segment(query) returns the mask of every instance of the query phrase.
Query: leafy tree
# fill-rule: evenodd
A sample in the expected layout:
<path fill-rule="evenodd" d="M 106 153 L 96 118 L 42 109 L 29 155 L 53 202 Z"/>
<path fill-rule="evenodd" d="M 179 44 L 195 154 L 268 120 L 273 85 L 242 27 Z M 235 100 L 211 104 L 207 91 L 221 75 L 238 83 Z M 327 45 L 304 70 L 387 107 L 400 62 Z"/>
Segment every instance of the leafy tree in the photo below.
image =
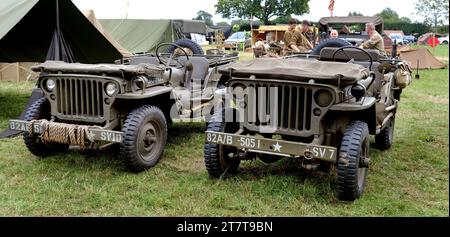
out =
<path fill-rule="evenodd" d="M 382 17 L 385 22 L 398 22 L 399 20 L 399 16 L 397 12 L 388 7 L 388 8 L 383 9 L 379 14 L 376 14 L 381 17 Z"/>
<path fill-rule="evenodd" d="M 282 16 L 278 17 L 270 22 L 273 24 L 288 24 L 288 21 L 293 17 L 290 15 L 286 16 Z"/>
<path fill-rule="evenodd" d="M 398 20 L 401 22 L 410 23 L 412 23 L 411 19 L 407 17 L 402 17 Z"/>
<path fill-rule="evenodd" d="M 202 10 L 201 10 L 197 12 L 197 17 L 192 19 L 195 20 L 201 20 L 205 22 L 207 24 L 205 25 L 212 26 L 213 24 L 212 18 L 213 16 L 211 14 Z"/>
<path fill-rule="evenodd" d="M 244 20 L 238 19 L 240 20 L 233 20 L 231 23 L 232 26 L 237 25 L 239 25 L 239 31 L 249 31 L 251 30 L 250 21 L 248 20 Z M 252 24 L 253 29 L 255 29 L 259 27 L 259 26 L 263 24 L 259 21 L 253 21 Z"/>
<path fill-rule="evenodd" d="M 308 4 L 309 0 L 218 0 L 217 4 L 215 5 L 216 13 L 221 14 L 225 18 L 230 18 L 237 17 L 247 19 L 254 17 L 258 18 L 260 20 L 265 24 L 270 24 L 270 18 L 277 16 L 286 16 L 292 14 L 297 15 L 301 15 L 309 12 L 309 8 Z"/>
<path fill-rule="evenodd" d="M 425 21 L 423 21 L 427 24 L 432 25 L 435 29 L 440 25 L 444 24 L 444 20 L 448 21 L 449 13 L 449 1 L 447 0 L 418 0 L 415 5 L 417 15 L 424 17 Z"/>
<path fill-rule="evenodd" d="M 355 12 L 349 12 L 348 16 L 364 16 L 362 13 L 354 11 Z"/>

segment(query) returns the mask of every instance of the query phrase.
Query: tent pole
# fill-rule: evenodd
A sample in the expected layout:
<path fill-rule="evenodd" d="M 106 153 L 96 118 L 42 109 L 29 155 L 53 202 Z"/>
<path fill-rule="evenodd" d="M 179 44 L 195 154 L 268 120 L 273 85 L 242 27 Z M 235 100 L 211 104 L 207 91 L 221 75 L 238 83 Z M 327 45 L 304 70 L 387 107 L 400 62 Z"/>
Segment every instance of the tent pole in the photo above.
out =
<path fill-rule="evenodd" d="M 55 43 L 55 60 L 59 61 L 60 59 L 61 61 L 60 54 L 60 30 L 59 13 L 59 0 L 55 0 L 56 4 L 55 3 L 56 7 L 56 35 L 57 39 Z"/>

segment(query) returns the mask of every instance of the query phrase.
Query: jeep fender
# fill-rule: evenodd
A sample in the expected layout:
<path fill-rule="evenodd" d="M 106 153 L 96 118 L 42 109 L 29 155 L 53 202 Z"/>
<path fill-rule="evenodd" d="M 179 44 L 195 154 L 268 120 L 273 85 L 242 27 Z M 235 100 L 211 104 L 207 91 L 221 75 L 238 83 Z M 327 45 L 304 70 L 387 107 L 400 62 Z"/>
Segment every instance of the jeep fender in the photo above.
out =
<path fill-rule="evenodd" d="M 339 114 L 336 116 L 341 116 L 348 117 L 352 120 L 359 120 L 363 121 L 367 123 L 369 128 L 369 133 L 373 135 L 376 134 L 377 117 L 376 116 L 376 99 L 373 97 L 363 97 L 360 102 L 351 104 L 347 103 L 342 103 L 333 105 L 329 110 L 334 114 Z"/>

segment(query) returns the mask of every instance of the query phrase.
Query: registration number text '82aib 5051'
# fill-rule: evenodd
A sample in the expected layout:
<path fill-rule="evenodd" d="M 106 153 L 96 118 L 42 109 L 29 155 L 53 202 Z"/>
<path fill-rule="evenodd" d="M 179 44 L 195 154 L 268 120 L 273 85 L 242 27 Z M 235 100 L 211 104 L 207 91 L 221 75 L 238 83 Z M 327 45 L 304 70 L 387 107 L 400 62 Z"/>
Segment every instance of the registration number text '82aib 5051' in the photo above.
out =
<path fill-rule="evenodd" d="M 331 162 L 336 162 L 337 153 L 337 149 L 333 147 L 287 141 L 262 138 L 251 136 L 247 136 L 208 131 L 206 134 L 206 142 L 211 143 L 234 147 L 241 149 L 247 149 L 247 151 L 263 153 L 267 153 L 294 158 L 303 156 L 303 157 L 320 159 Z"/>
<path fill-rule="evenodd" d="M 252 137 L 239 136 L 241 137 L 236 138 L 229 134 L 208 133 L 207 134 L 207 142 L 215 143 L 217 144 L 228 145 L 232 146 L 233 144 L 238 143 L 240 147 L 245 148 L 260 148 L 261 144 L 260 140 Z M 237 141 L 234 140 L 237 139 Z"/>

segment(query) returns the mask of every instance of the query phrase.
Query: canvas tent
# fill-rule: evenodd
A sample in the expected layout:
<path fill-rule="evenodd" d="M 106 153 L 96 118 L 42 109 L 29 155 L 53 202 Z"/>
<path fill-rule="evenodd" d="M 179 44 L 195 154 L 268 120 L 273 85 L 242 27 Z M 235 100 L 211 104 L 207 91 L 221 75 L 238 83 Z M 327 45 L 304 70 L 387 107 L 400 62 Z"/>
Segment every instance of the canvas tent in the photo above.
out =
<path fill-rule="evenodd" d="M 421 48 L 413 49 L 409 47 L 405 47 L 405 48 L 399 50 L 400 56 L 400 58 L 406 61 L 411 68 L 416 69 L 429 69 L 439 69 L 444 68 L 447 66 L 441 62 L 433 56 L 427 48 Z"/>
<path fill-rule="evenodd" d="M 83 13 L 90 22 L 96 27 L 99 32 L 101 32 L 106 39 L 123 55 L 123 57 L 127 58 L 132 56 L 132 53 L 131 53 L 118 43 L 103 27 L 96 17 L 94 11 L 92 10 L 87 10 L 89 11 L 84 11 Z"/>
<path fill-rule="evenodd" d="M 198 34 L 207 35 L 208 30 L 207 29 L 206 23 L 204 21 L 196 20 L 183 20 L 179 19 L 177 20 L 173 20 L 173 23 L 176 28 L 178 32 L 183 32 L 184 36 L 189 37 L 190 34 Z"/>
<path fill-rule="evenodd" d="M 99 19 L 99 21 L 105 30 L 121 45 L 130 52 L 135 53 L 139 53 L 154 52 L 159 43 L 170 43 L 180 38 L 171 20 L 152 20 L 130 19 Z"/>
<path fill-rule="evenodd" d="M 111 63 L 118 59 L 123 58 L 121 54 L 89 21 L 77 8 L 70 0 L 0 0 L 0 62 L 41 62 L 47 59 L 51 59 L 80 62 L 85 63 Z"/>

